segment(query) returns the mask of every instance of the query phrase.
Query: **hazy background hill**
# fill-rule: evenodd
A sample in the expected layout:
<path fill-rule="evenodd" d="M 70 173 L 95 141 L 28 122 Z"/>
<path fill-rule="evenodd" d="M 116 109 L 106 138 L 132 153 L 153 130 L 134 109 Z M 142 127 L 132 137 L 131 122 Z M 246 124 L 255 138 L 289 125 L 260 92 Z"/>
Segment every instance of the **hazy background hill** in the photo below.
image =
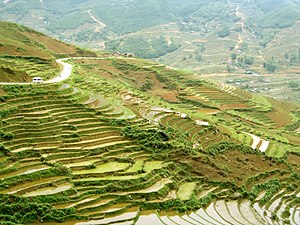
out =
<path fill-rule="evenodd" d="M 164 1 L 160 0 L 125 0 L 121 1 L 111 0 L 106 1 L 86 0 L 63 1 L 53 0 L 30 0 L 26 1 L 16 0 L 4 0 L 0 5 L 1 14 L 0 19 L 13 22 L 17 22 L 37 29 L 60 38 L 60 39 L 96 48 L 104 48 L 103 42 L 120 37 L 124 38 L 126 34 L 139 32 L 149 28 L 162 25 L 166 26 L 172 22 L 179 26 L 179 31 L 198 32 L 203 35 L 212 31 L 217 31 L 220 36 L 228 36 L 233 31 L 238 31 L 237 24 L 240 22 L 241 16 L 236 14 L 237 6 L 241 8 L 241 13 L 246 21 L 247 29 L 259 33 L 263 30 L 272 28 L 275 29 L 281 29 L 293 26 L 300 17 L 300 0 L 232 0 L 228 1 L 222 0 L 186 0 L 182 1 L 174 0 L 168 0 Z"/>
<path fill-rule="evenodd" d="M 180 0 L 109 0 L 105 1 L 93 0 L 68 0 L 64 1 L 52 0 L 5 0 L 0 3 L 0 20 L 17 22 L 31 27 L 63 41 L 94 49 L 104 49 L 108 51 L 133 52 L 137 57 L 149 58 L 174 67 L 188 69 L 212 78 L 237 85 L 254 92 L 260 92 L 277 97 L 287 96 L 291 100 L 297 100 L 299 95 L 300 33 L 300 0 Z M 276 73 L 276 76 L 265 77 L 249 77 L 244 74 L 255 74 L 262 75 Z M 288 81 L 286 78 L 289 73 Z"/>

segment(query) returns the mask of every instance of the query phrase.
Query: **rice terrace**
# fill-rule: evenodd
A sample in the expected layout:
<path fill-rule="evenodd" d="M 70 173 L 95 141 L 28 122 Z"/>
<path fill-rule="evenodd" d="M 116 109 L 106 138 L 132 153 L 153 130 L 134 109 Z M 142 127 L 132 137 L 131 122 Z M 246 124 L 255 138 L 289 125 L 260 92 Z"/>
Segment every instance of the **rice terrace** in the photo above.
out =
<path fill-rule="evenodd" d="M 300 111 L 299 104 L 277 100 L 214 81 L 194 73 L 182 70 L 177 70 L 153 61 L 109 53 L 88 51 L 50 38 L 29 28 L 6 22 L 0 22 L 0 29 L 7 29 L 1 34 L 0 53 L 0 69 L 1 73 L 0 94 L 0 224 L 93 225 L 100 224 L 176 225 L 235 224 L 245 225 L 268 224 L 300 224 Z M 44 84 L 32 84 L 31 79 L 37 76 L 44 79 Z"/>

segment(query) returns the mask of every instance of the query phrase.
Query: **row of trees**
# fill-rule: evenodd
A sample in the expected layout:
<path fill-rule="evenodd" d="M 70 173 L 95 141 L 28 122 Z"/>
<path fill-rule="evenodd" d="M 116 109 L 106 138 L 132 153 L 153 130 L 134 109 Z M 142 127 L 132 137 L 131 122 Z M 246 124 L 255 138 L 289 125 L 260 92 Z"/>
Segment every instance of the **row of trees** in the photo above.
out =
<path fill-rule="evenodd" d="M 237 53 L 232 53 L 231 55 L 231 59 L 235 61 L 237 61 L 237 66 L 244 68 L 248 66 L 250 66 L 254 64 L 255 62 L 255 58 L 252 56 L 241 56 L 239 57 Z M 276 72 L 279 68 L 279 62 L 274 58 L 276 57 L 272 57 L 272 58 L 264 62 L 263 63 L 263 68 L 265 68 L 268 72 L 272 73 Z"/>
<path fill-rule="evenodd" d="M 26 224 L 31 223 L 51 221 L 62 222 L 69 219 L 80 219 L 76 214 L 76 210 L 73 208 L 69 208 L 61 210 L 58 210 L 49 204 L 36 202 L 34 199 L 25 198 L 16 196 L 6 195 L 0 194 L 0 224 L 8 224 L 12 225 L 19 224 Z"/>
<path fill-rule="evenodd" d="M 136 37 L 128 37 L 124 39 L 118 39 L 110 41 L 106 43 L 106 49 L 109 51 L 131 52 L 135 54 L 137 56 L 143 58 L 149 59 L 153 58 L 157 58 L 166 54 L 177 50 L 180 46 L 180 45 L 176 43 L 172 40 L 168 43 L 168 41 L 164 38 L 166 37 L 161 36 L 157 38 L 148 38 L 140 36 Z"/>

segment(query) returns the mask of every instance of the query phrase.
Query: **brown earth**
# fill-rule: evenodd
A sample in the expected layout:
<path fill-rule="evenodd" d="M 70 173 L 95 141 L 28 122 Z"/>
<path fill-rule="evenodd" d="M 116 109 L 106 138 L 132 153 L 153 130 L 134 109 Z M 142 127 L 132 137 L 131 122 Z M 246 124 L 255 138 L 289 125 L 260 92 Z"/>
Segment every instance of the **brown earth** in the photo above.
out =
<path fill-rule="evenodd" d="M 180 100 L 176 98 L 178 97 L 176 96 L 179 96 L 179 92 L 177 91 L 170 91 L 168 92 L 162 93 L 161 96 L 162 98 L 170 102 L 180 102 Z"/>
<path fill-rule="evenodd" d="M 287 138 L 290 143 L 296 145 L 300 146 L 300 139 L 299 135 L 294 134 L 296 135 L 294 135 L 286 133 L 284 133 L 283 136 Z"/>
<path fill-rule="evenodd" d="M 288 115 L 286 111 L 281 111 L 274 109 L 274 110 L 266 114 L 276 124 L 275 128 L 278 128 L 286 126 L 293 124 L 293 122 L 292 118 Z"/>
<path fill-rule="evenodd" d="M 80 49 L 74 46 L 67 43 L 62 42 L 49 37 L 43 34 L 26 27 L 12 23 L 0 21 L 0 55 L 25 56 L 42 58 L 43 59 L 51 59 L 55 58 L 57 54 L 61 54 L 69 56 L 96 56 L 96 54 L 89 51 Z"/>
<path fill-rule="evenodd" d="M 204 155 L 200 157 L 193 160 L 187 157 L 181 158 L 179 161 L 188 165 L 189 165 L 192 172 L 205 177 L 208 181 L 223 182 L 232 182 L 240 186 L 244 186 L 249 178 L 253 177 L 266 172 L 275 171 L 273 170 L 287 171 L 289 170 L 288 166 L 282 163 L 272 162 L 270 159 L 266 159 L 258 155 L 254 154 L 244 154 L 238 151 L 231 151 L 226 153 L 218 155 L 214 157 Z M 260 181 L 256 180 L 255 183 L 260 183 Z M 266 176 L 268 177 L 273 177 L 274 175 Z"/>
<path fill-rule="evenodd" d="M 77 50 L 76 47 L 62 42 L 37 33 L 29 32 L 25 32 L 24 34 L 31 39 L 35 40 L 41 43 L 48 49 L 52 52 L 54 53 L 61 54 L 71 54 L 69 55 L 75 54 Z"/>
<path fill-rule="evenodd" d="M 221 111 L 219 111 L 219 110 L 207 108 L 200 108 L 196 111 L 203 113 L 210 114 L 215 114 Z"/>
<path fill-rule="evenodd" d="M 31 79 L 27 73 L 23 71 L 12 70 L 11 68 L 7 67 L 1 67 L 0 65 L 1 82 L 27 82 L 31 80 Z"/>
<path fill-rule="evenodd" d="M 248 108 L 248 106 L 244 104 L 228 104 L 224 105 L 221 105 L 220 110 L 233 109 L 241 109 Z"/>
<path fill-rule="evenodd" d="M 293 170 L 299 175 L 300 175 L 300 166 L 299 168 L 300 162 L 300 156 L 295 154 L 290 153 L 287 159 L 287 160 L 292 166 Z"/>
<path fill-rule="evenodd" d="M 109 78 L 114 78 L 119 79 L 127 83 L 128 83 L 134 87 L 139 89 L 149 80 L 152 84 L 150 91 L 151 95 L 159 97 L 171 102 L 181 102 L 177 98 L 179 92 L 174 90 L 174 91 L 166 89 L 164 84 L 157 79 L 155 75 L 152 71 L 138 71 L 127 69 L 129 70 L 122 70 L 117 68 L 112 65 L 112 60 L 105 60 L 107 59 L 99 60 L 81 59 L 76 61 L 86 66 L 82 67 L 87 71 Z M 124 63 L 123 60 L 115 59 L 117 62 Z"/>

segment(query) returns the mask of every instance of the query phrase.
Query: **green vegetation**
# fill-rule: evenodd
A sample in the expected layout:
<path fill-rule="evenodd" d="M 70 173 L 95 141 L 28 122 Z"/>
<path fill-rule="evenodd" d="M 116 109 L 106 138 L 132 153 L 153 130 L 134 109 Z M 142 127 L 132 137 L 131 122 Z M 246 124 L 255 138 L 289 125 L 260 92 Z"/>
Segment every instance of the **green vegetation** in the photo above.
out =
<path fill-rule="evenodd" d="M 151 38 L 151 39 L 143 37 L 129 37 L 125 39 L 115 40 L 111 41 L 107 43 L 106 48 L 109 51 L 113 51 L 111 52 L 117 51 L 125 53 L 128 52 L 133 53 L 138 57 L 150 59 L 151 58 L 157 58 L 166 54 L 177 50 L 180 46 L 172 41 L 172 42 L 173 43 L 169 44 L 168 43 L 163 36 L 161 36 L 157 38 Z"/>
<path fill-rule="evenodd" d="M 273 59 L 267 61 L 267 62 L 264 63 L 264 69 L 265 67 L 267 71 L 270 72 L 274 72 L 278 69 L 278 65 L 274 58 L 271 58 Z"/>
<path fill-rule="evenodd" d="M 25 85 L 0 85 L 0 224 L 26 224 L 48 222 L 55 224 L 62 222 L 74 224 L 96 220 L 101 224 L 134 223 L 142 224 L 150 218 L 159 221 L 170 220 L 178 224 L 187 224 L 196 221 L 203 224 L 211 223 L 252 224 L 275 220 L 280 224 L 291 223 L 296 220 L 298 207 L 300 150 L 299 145 L 299 105 L 269 98 L 210 80 L 188 71 L 176 70 L 157 63 L 135 58 L 103 54 L 97 58 L 86 57 L 69 60 L 73 67 L 71 79 L 55 84 Z M 14 71 L 20 71 L 25 68 L 29 75 L 43 74 L 40 69 L 55 72 L 54 55 L 47 59 L 33 55 L 28 57 L 5 56 L 2 61 Z M 241 54 L 236 50 L 236 63 L 246 68 L 258 64 L 254 54 Z M 200 41 L 195 44 L 199 61 L 205 63 L 205 56 L 211 47 L 209 43 Z M 241 43 L 236 47 L 240 51 L 250 49 L 251 45 Z"/>
<path fill-rule="evenodd" d="M 132 127 L 125 127 L 122 131 L 123 134 L 127 137 L 134 139 L 139 140 L 141 144 L 152 149 L 156 149 L 163 150 L 172 147 L 167 142 L 169 139 L 168 135 L 163 132 L 164 131 L 158 130 L 150 130 L 152 129 L 143 130 Z"/>
<path fill-rule="evenodd" d="M 2 11 L 0 19 L 11 21 L 14 17 L 17 23 L 29 24 L 37 29 L 58 38 L 63 41 L 91 48 L 124 53 L 134 53 L 137 57 L 150 58 L 172 67 L 188 69 L 200 74 L 214 78 L 225 83 L 231 79 L 244 80 L 243 85 L 238 81 L 230 83 L 236 86 L 241 86 L 247 90 L 290 101 L 299 102 L 299 94 L 296 89 L 289 88 L 287 83 L 283 83 L 289 73 L 289 79 L 299 81 L 299 50 L 296 44 L 300 37 L 297 32 L 300 26 L 299 19 L 300 6 L 298 1 L 292 0 L 231 1 L 219 0 L 211 1 L 207 0 L 165 1 L 157 0 L 141 1 L 135 0 L 131 1 L 127 0 L 117 3 L 113 0 L 102 2 L 92 0 L 87 3 L 76 1 L 61 2 L 56 0 L 47 3 L 30 1 L 26 4 L 18 0 L 13 4 L 1 3 Z M 27 55 L 34 52 L 37 57 L 49 58 L 53 55 L 61 57 L 93 54 L 85 50 L 76 48 L 69 44 L 47 40 L 45 36 L 38 32 L 32 33 L 30 29 L 18 26 L 14 32 L 10 33 L 10 41 L 1 36 L 0 49 L 6 51 L 8 55 Z M 10 81 L 27 81 L 31 79 L 24 72 L 5 66 L 1 70 L 5 70 L 5 77 L 1 80 Z M 262 87 L 263 78 L 259 80 L 245 74 L 257 74 L 263 76 L 267 73 L 273 74 L 277 74 L 267 78 L 270 82 Z M 143 91 L 150 91 L 151 81 L 139 89 Z M 30 33 L 23 34 L 17 33 L 22 30 Z M 15 70 L 16 76 L 11 72 Z M 5 31 L 5 25 L 1 29 Z"/>
<path fill-rule="evenodd" d="M 257 154 L 257 151 L 254 150 L 248 146 L 240 145 L 234 144 L 236 143 L 221 142 L 219 143 L 210 145 L 206 150 L 209 154 L 214 156 L 220 154 L 226 153 L 228 151 L 232 151 L 237 150 L 242 152 L 243 153 Z"/>
<path fill-rule="evenodd" d="M 226 28 L 222 28 L 219 32 L 218 30 L 218 36 L 222 38 L 226 37 L 230 35 L 230 31 L 229 28 L 225 27 Z"/>
<path fill-rule="evenodd" d="M 281 1 L 269 0 L 265 0 L 263 1 L 257 2 L 256 7 L 258 8 L 255 8 L 256 12 L 262 12 L 266 15 L 262 16 L 257 13 L 253 14 L 251 19 L 255 19 L 256 20 L 256 24 L 261 27 L 274 28 L 280 28 L 289 27 L 293 25 L 299 18 L 299 11 L 300 9 L 299 2 L 295 1 L 285 0 Z"/>
<path fill-rule="evenodd" d="M 0 194 L 0 198 L 1 202 L 0 207 L 0 220 L 2 224 L 25 224 L 37 222 L 37 221 L 42 222 L 51 222 L 49 221 L 57 222 L 61 222 L 72 219 L 80 219 L 76 214 L 76 209 L 72 208 L 60 210 L 55 209 L 51 204 L 37 202 L 35 199 L 30 199 L 22 197 L 15 196 L 11 196 Z"/>
<path fill-rule="evenodd" d="M 272 108 L 279 110 L 283 107 L 291 113 L 295 108 L 288 103 L 274 102 L 263 97 L 255 97 L 242 91 L 223 88 L 210 81 L 194 79 L 192 75 L 186 72 L 172 70 L 156 65 L 144 67 L 150 63 L 143 60 L 126 58 L 120 59 L 79 59 L 72 62 L 77 66 L 73 74 L 74 78 L 67 85 L 19 86 L 3 86 L 1 105 L 10 111 L 1 115 L 2 158 L 0 176 L 2 180 L 0 192 L 5 199 L 17 198 L 14 204 L 5 203 L 4 212 L 16 206 L 26 211 L 29 207 L 38 212 L 22 217 L 14 211 L 4 214 L 3 221 L 17 223 L 25 223 L 53 221 L 62 222 L 68 220 L 75 221 L 102 218 L 103 224 L 106 218 L 119 221 L 119 216 L 140 210 L 175 211 L 184 213 L 191 210 L 196 211 L 202 207 L 208 214 L 215 201 L 225 198 L 229 203 L 237 197 L 254 202 L 260 191 L 270 190 L 261 203 L 268 204 L 273 201 L 272 196 L 286 187 L 285 179 L 288 174 L 290 183 L 297 184 L 293 173 L 297 173 L 293 161 L 289 162 L 287 157 L 292 156 L 298 160 L 298 156 L 287 152 L 283 158 L 276 160 L 248 146 L 249 142 L 242 143 L 247 138 L 239 131 L 245 131 L 253 133 L 276 143 L 275 131 L 262 123 L 255 125 L 256 133 L 252 128 L 254 123 L 242 122 L 243 115 L 250 120 L 254 121 L 266 119 L 262 115 Z M 180 101 L 173 104 L 159 99 L 160 91 L 173 91 L 182 90 Z M 153 85 L 145 92 L 140 92 L 138 86 L 130 86 L 127 82 L 136 76 L 141 85 L 150 81 Z M 206 109 L 223 111 L 215 117 L 194 112 L 207 104 Z M 272 176 L 277 176 L 277 183 L 271 187 L 267 185 Z M 290 143 L 281 142 L 293 151 L 297 151 L 297 146 Z M 120 120 L 129 110 L 136 116 Z M 241 109 L 235 109 L 232 102 L 245 105 Z M 139 220 L 142 216 L 128 217 L 128 221 Z M 173 112 L 161 110 L 159 106 L 172 108 Z M 268 103 L 268 110 L 256 112 L 261 107 L 265 107 Z M 253 165 L 257 170 L 249 169 L 248 164 Z M 186 115 L 177 114 L 184 110 Z M 150 95 L 154 87 L 156 92 Z M 157 121 L 159 125 L 150 121 Z"/>

